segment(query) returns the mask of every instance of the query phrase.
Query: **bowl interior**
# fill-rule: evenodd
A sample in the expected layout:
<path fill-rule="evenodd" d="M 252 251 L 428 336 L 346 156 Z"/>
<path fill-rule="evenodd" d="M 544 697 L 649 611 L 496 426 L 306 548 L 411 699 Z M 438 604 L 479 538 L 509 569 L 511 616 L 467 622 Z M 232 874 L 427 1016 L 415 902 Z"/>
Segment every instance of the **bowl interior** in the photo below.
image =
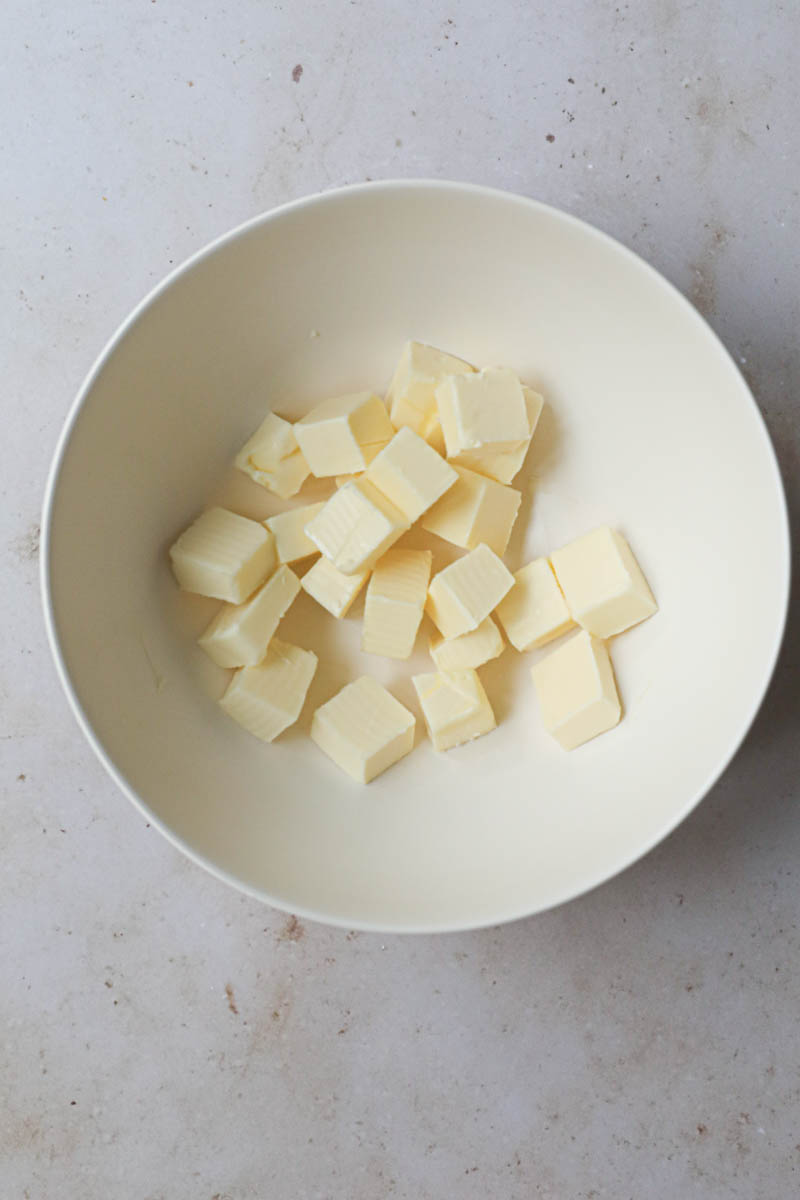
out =
<path fill-rule="evenodd" d="M 788 572 L 786 519 L 780 481 L 763 424 L 739 373 L 706 324 L 671 287 L 636 257 L 588 226 L 533 202 L 473 188 L 432 184 L 386 184 L 327 194 L 261 218 L 200 256 L 163 286 L 113 342 L 90 378 L 62 446 L 46 513 L 45 576 L 52 630 L 69 688 L 99 752 L 121 783 L 184 849 L 227 878 L 281 906 L 329 921 L 385 929 L 447 929 L 491 923 L 538 910 L 597 884 L 649 848 L 689 811 L 740 743 L 768 682 L 784 622 Z M 510 649 L 482 672 L 500 723 L 497 732 L 447 755 L 436 754 L 420 728 L 415 752 L 366 788 L 353 784 L 306 737 L 312 709 L 358 673 L 374 673 L 416 712 L 410 673 L 428 668 L 426 623 L 410 665 L 359 653 L 359 607 L 337 624 L 302 593 L 282 627 L 282 636 L 317 650 L 321 665 L 300 723 L 269 747 L 244 734 L 215 704 L 228 678 L 193 643 L 217 605 L 177 592 L 165 552 L 178 533 L 213 498 L 260 518 L 285 506 L 230 470 L 232 456 L 269 408 L 294 417 L 325 396 L 386 384 L 404 339 L 426 340 L 475 362 L 508 364 L 547 396 L 547 407 L 519 485 L 525 497 L 506 561 L 513 568 L 602 522 L 625 531 L 661 604 L 658 616 L 613 642 L 612 653 L 626 714 L 618 730 L 567 755 L 542 730 L 528 671 L 531 659 Z M 320 481 L 291 504 L 321 498 L 330 490 Z M 434 538 L 437 567 L 451 560 L 453 550 Z"/>

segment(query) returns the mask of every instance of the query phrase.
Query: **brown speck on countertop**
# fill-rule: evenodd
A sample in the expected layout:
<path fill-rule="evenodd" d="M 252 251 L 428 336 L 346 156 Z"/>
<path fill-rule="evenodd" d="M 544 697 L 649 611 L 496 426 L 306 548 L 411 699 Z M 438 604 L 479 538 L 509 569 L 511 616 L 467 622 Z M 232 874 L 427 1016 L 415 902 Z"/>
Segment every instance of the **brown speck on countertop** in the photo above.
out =
<path fill-rule="evenodd" d="M 292 70 L 292 79 L 295 83 L 299 83 L 303 73 L 303 69 L 302 65 L 298 63 Z"/>
<path fill-rule="evenodd" d="M 17 781 L 24 781 L 26 780 L 26 776 L 24 773 L 20 773 L 17 777 Z"/>
<path fill-rule="evenodd" d="M 295 915 L 291 914 L 287 919 L 283 927 L 277 936 L 279 941 L 299 942 L 305 935 L 305 928 Z"/>
<path fill-rule="evenodd" d="M 697 1133 L 701 1136 L 705 1135 L 709 1131 L 706 1125 L 702 1123 L 697 1125 Z"/>
<path fill-rule="evenodd" d="M 235 1000 L 233 988 L 230 983 L 226 983 L 225 988 L 225 993 L 227 998 L 229 1011 L 234 1015 L 238 1015 L 238 1009 Z"/>
<path fill-rule="evenodd" d="M 552 143 L 555 141 L 555 137 L 556 136 L 551 133 L 546 135 L 546 139 L 545 139 L 548 143 Z"/>

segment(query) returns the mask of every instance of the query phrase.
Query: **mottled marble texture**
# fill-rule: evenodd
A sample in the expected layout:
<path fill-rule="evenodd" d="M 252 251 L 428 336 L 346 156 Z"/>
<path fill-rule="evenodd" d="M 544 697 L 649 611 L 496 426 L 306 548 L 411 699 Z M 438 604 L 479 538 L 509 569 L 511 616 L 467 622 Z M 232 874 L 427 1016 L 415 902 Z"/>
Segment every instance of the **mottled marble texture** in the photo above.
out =
<path fill-rule="evenodd" d="M 541 1197 L 551 1200 L 794 1197 L 800 1188 L 799 984 L 797 609 L 775 683 L 745 747 L 707 801 L 665 844 L 614 882 L 563 909 L 499 930 L 437 938 L 359 936 L 306 924 L 243 899 L 190 864 L 144 823 L 95 762 L 61 695 L 44 641 L 37 586 L 38 518 L 47 465 L 70 400 L 97 351 L 132 306 L 176 262 L 240 220 L 302 193 L 372 176 L 439 176 L 480 181 L 539 197 L 588 219 L 640 251 L 694 300 L 725 340 L 753 386 L 778 447 L 795 512 L 798 504 L 798 111 L 800 103 L 797 9 L 791 4 L 593 3 L 424 4 L 169 0 L 73 1 L 6 0 L 0 13 L 2 133 L 0 236 L 4 438 L 0 444 L 1 784 L 0 1194 L 9 1200 L 205 1200 Z"/>

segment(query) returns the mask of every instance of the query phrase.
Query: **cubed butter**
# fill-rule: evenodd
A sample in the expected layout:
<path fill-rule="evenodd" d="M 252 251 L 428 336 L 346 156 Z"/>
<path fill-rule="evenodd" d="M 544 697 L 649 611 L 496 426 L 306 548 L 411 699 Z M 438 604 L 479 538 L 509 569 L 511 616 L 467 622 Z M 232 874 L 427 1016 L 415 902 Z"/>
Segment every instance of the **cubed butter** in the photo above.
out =
<path fill-rule="evenodd" d="M 313 474 L 322 477 L 363 471 L 379 451 L 391 438 L 394 431 L 383 401 L 369 390 L 323 401 L 294 425 L 295 436 Z"/>
<path fill-rule="evenodd" d="M 367 783 L 411 751 L 414 745 L 415 717 L 379 683 L 373 678 L 365 676 L 347 685 L 314 713 L 311 729 L 311 738 L 339 767 L 357 781 Z"/>
<path fill-rule="evenodd" d="M 496 607 L 514 585 L 514 578 L 496 554 L 487 545 L 480 545 L 435 575 L 429 586 L 426 609 L 444 638 L 454 638 L 475 629 Z"/>
<path fill-rule="evenodd" d="M 200 645 L 217 664 L 226 668 L 255 665 L 261 662 L 278 625 L 300 590 L 300 580 L 288 566 L 282 564 L 247 602 L 240 605 L 225 604 L 198 640 Z"/>
<path fill-rule="evenodd" d="M 246 473 L 256 482 L 284 499 L 291 497 L 298 492 L 310 473 L 309 467 L 299 448 L 292 424 L 271 412 L 234 459 L 236 467 Z"/>
<path fill-rule="evenodd" d="M 603 526 L 575 540 L 551 555 L 551 562 L 572 616 L 583 628 L 598 637 L 608 638 L 624 631 L 655 613 L 657 605 L 645 578 L 624 537 L 613 529 Z"/>
<path fill-rule="evenodd" d="M 272 533 L 275 539 L 278 563 L 291 563 L 319 553 L 318 547 L 305 534 L 305 525 L 315 517 L 324 506 L 324 502 L 295 508 L 269 518 L 263 523 Z"/>
<path fill-rule="evenodd" d="M 499 452 L 489 449 L 473 451 L 465 451 L 453 458 L 452 462 L 470 467 L 475 471 L 505 484 L 510 484 L 521 468 L 525 459 L 542 411 L 544 403 L 543 397 L 529 388 L 523 385 L 523 392 L 531 433 L 517 450 L 506 452 Z"/>
<path fill-rule="evenodd" d="M 497 657 L 503 652 L 505 645 L 497 625 L 491 616 L 487 616 L 475 629 L 452 639 L 433 636 L 429 642 L 429 650 L 435 664 L 440 671 L 457 670 L 476 668 Z"/>
<path fill-rule="evenodd" d="M 312 652 L 274 638 L 270 642 L 265 658 L 259 665 L 243 668 L 236 672 L 220 702 L 227 713 L 253 735 L 270 743 L 299 717 L 309 687 L 317 667 L 317 656 Z"/>
<path fill-rule="evenodd" d="M 382 556 L 374 568 L 367 588 L 362 635 L 362 651 L 402 660 L 410 658 L 423 614 L 431 570 L 432 556 L 431 551 L 410 549 L 392 549 Z"/>
<path fill-rule="evenodd" d="M 569 630 L 574 624 L 562 592 L 547 558 L 541 556 L 514 573 L 515 585 L 498 606 L 496 614 L 509 640 L 517 650 L 524 651 L 539 647 Z"/>
<path fill-rule="evenodd" d="M 268 576 L 276 564 L 275 542 L 271 532 L 259 523 L 219 507 L 214 507 L 201 514 L 170 548 L 170 556 L 175 577 L 184 590 L 237 604 L 243 602 Z"/>
<path fill-rule="evenodd" d="M 343 487 L 346 483 L 361 479 L 365 472 L 356 472 L 358 473 L 340 474 L 335 477 L 335 484 L 337 488 Z"/>
<path fill-rule="evenodd" d="M 521 449 L 531 435 L 531 430 L 522 385 L 513 371 L 502 367 L 489 367 L 475 373 L 449 376 L 436 388 L 436 401 L 449 459 L 470 451 L 514 452 Z"/>
<path fill-rule="evenodd" d="M 582 630 L 539 661 L 531 670 L 545 727 L 564 749 L 573 749 L 616 725 L 620 721 L 621 707 L 608 650 L 604 642 Z"/>
<path fill-rule="evenodd" d="M 493 730 L 497 726 L 494 713 L 476 671 L 471 668 L 418 675 L 412 678 L 430 736 L 436 750 L 445 751 Z"/>
<path fill-rule="evenodd" d="M 336 618 L 344 617 L 369 577 L 369 570 L 346 575 L 339 571 L 323 556 L 306 572 L 301 581 L 301 588 Z"/>
<path fill-rule="evenodd" d="M 459 480 L 423 516 L 421 523 L 425 530 L 465 549 L 472 549 L 482 543 L 487 545 L 500 556 L 505 552 L 523 496 L 519 491 L 462 466 L 454 466 Z"/>
<path fill-rule="evenodd" d="M 382 555 L 409 527 L 409 521 L 396 506 L 368 481 L 365 479 L 348 483 L 334 493 L 321 510 L 305 527 L 305 533 L 338 570 L 348 574 L 370 569 Z"/>
<path fill-rule="evenodd" d="M 366 472 L 365 478 L 383 493 L 406 517 L 409 523 L 413 523 L 451 488 L 459 480 L 455 470 L 413 430 L 403 426 L 375 458 Z"/>
<path fill-rule="evenodd" d="M 474 372 L 475 368 L 463 360 L 428 345 L 409 340 L 404 346 L 386 397 L 393 426 L 398 429 L 406 425 L 427 440 L 440 428 L 436 406 L 435 389 L 447 376 Z"/>

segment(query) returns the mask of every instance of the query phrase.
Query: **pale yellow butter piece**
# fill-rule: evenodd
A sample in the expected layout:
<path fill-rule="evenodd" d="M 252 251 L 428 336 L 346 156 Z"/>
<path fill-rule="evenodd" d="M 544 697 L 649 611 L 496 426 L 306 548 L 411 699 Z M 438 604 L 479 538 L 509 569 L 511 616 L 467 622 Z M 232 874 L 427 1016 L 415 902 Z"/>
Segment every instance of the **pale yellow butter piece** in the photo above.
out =
<path fill-rule="evenodd" d="M 236 467 L 246 473 L 257 483 L 283 498 L 289 498 L 298 492 L 310 473 L 308 465 L 299 449 L 292 424 L 271 412 L 237 455 L 235 461 Z"/>
<path fill-rule="evenodd" d="M 570 629 L 574 623 L 561 590 L 547 558 L 541 556 L 514 573 L 515 586 L 497 607 L 496 614 L 510 642 L 521 652 L 541 646 Z"/>
<path fill-rule="evenodd" d="M 499 556 L 505 552 L 522 499 L 521 492 L 457 464 L 455 468 L 459 480 L 422 516 L 421 523 L 423 529 L 466 549 L 472 549 L 482 543 L 488 545 Z"/>
<path fill-rule="evenodd" d="M 544 405 L 543 397 L 529 388 L 523 385 L 523 392 L 531 433 L 517 450 L 503 453 L 487 449 L 474 451 L 465 451 L 451 460 L 471 468 L 478 472 L 505 484 L 510 484 L 523 465 Z"/>
<path fill-rule="evenodd" d="M 273 534 L 261 524 L 220 507 L 214 507 L 201 514 L 176 541 L 169 551 L 175 578 L 184 590 L 237 604 L 245 600 L 267 577 L 277 564 Z"/>
<path fill-rule="evenodd" d="M 409 527 L 410 522 L 400 510 L 367 480 L 348 482 L 335 492 L 322 509 L 305 527 L 306 534 L 337 569 L 347 575 L 371 568 L 378 559 Z"/>
<path fill-rule="evenodd" d="M 598 637 L 609 638 L 642 621 L 657 611 L 657 605 L 645 578 L 624 537 L 613 529 L 603 526 L 575 540 L 551 555 L 551 563 L 573 618 L 584 628 Z"/>
<path fill-rule="evenodd" d="M 379 683 L 373 678 L 365 676 L 347 685 L 329 701 L 316 710 L 312 719 L 311 736 L 318 746 L 343 770 L 358 782 L 367 783 L 411 751 L 414 745 L 415 717 Z"/>
<path fill-rule="evenodd" d="M 436 408 L 435 389 L 447 376 L 474 372 L 475 368 L 463 360 L 423 343 L 408 341 L 404 346 L 386 396 L 392 423 L 395 428 L 408 426 L 427 440 L 440 428 Z"/>
<path fill-rule="evenodd" d="M 391 438 L 394 431 L 383 401 L 369 390 L 327 400 L 318 405 L 294 425 L 295 436 L 313 474 L 321 477 L 362 472 L 379 451 Z"/>
<path fill-rule="evenodd" d="M 459 480 L 455 470 L 421 437 L 410 428 L 404 427 L 399 430 L 392 439 L 375 458 L 366 472 L 365 479 L 376 487 L 404 513 L 409 523 L 413 523 L 451 488 Z"/>
<path fill-rule="evenodd" d="M 490 451 L 501 453 L 518 451 L 530 437 L 531 432 L 522 385 L 514 372 L 504 367 L 488 367 L 474 374 L 449 376 L 436 388 L 436 401 L 449 459 L 469 451 Z"/>
<path fill-rule="evenodd" d="M 411 677 L 417 693 L 429 734 L 436 750 L 444 751 L 496 729 L 495 716 L 476 671 L 471 668 L 425 674 Z"/>
<path fill-rule="evenodd" d="M 264 525 L 274 534 L 278 563 L 291 563 L 319 553 L 318 547 L 305 535 L 305 525 L 317 515 L 324 506 L 324 502 L 298 507 L 276 515 L 265 520 Z"/>
<path fill-rule="evenodd" d="M 616 725 L 620 720 L 621 708 L 609 654 L 605 643 L 582 630 L 539 661 L 531 670 L 545 727 L 565 749 L 573 749 Z"/>
<path fill-rule="evenodd" d="M 496 554 L 487 545 L 480 545 L 438 573 L 430 583 L 426 605 L 426 610 L 444 637 L 454 638 L 475 629 L 495 608 L 514 585 L 514 578 Z"/>
<path fill-rule="evenodd" d="M 445 639 L 441 637 L 432 637 L 429 642 L 429 651 L 438 669 L 443 671 L 476 668 L 497 657 L 504 651 L 505 644 L 497 625 L 491 616 L 487 616 L 475 629 L 452 639 Z"/>
<path fill-rule="evenodd" d="M 262 740 L 271 742 L 284 730 L 295 722 L 299 716 L 318 663 L 317 656 L 312 652 L 274 638 L 270 642 L 265 659 L 257 666 L 245 667 L 236 672 L 220 702 L 225 711 L 249 732 Z"/>
<path fill-rule="evenodd" d="M 300 580 L 288 566 L 282 564 L 247 602 L 240 605 L 225 604 L 198 640 L 200 645 L 217 664 L 226 668 L 257 665 L 264 657 L 271 639 L 280 621 L 296 597 L 300 588 Z"/>
<path fill-rule="evenodd" d="M 346 575 L 339 571 L 323 556 L 306 572 L 301 581 L 301 587 L 315 600 L 336 618 L 344 617 L 369 577 L 369 570 Z"/>
<path fill-rule="evenodd" d="M 423 613 L 431 571 L 432 555 L 430 551 L 409 549 L 391 549 L 375 565 L 367 590 L 362 631 L 362 651 L 402 660 L 411 656 Z"/>

